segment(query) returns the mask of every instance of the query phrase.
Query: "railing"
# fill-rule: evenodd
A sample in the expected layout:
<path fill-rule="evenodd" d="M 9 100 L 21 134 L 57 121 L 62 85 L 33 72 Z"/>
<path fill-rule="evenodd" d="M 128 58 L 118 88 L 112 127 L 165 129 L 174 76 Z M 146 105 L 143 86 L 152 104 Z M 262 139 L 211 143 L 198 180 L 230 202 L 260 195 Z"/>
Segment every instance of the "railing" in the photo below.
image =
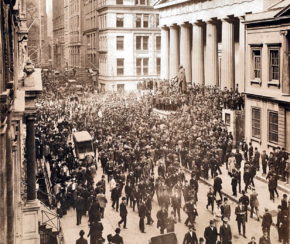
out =
<path fill-rule="evenodd" d="M 42 220 L 41 224 L 48 226 L 52 228 L 52 230 L 55 230 L 59 232 L 56 238 L 57 238 L 59 244 L 65 244 L 64 234 L 63 231 L 59 215 L 58 214 L 54 212 L 42 202 L 40 200 L 40 203 L 47 209 L 41 211 L 42 216 Z"/>

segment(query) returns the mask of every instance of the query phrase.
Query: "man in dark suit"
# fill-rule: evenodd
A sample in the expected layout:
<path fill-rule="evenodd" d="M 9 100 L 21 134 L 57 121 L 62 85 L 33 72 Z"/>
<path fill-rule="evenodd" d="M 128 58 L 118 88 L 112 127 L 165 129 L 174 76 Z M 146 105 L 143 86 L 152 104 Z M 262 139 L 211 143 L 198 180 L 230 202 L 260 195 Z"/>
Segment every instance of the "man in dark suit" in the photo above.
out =
<path fill-rule="evenodd" d="M 76 244 L 88 244 L 87 240 L 84 238 L 83 237 L 85 233 L 82 229 L 79 233 L 80 237 L 77 241 L 76 239 Z"/>
<path fill-rule="evenodd" d="M 268 233 L 268 236 L 270 236 L 270 228 L 273 222 L 272 217 L 272 215 L 267 211 L 269 211 L 268 208 L 265 208 L 265 212 L 262 219 L 262 227 L 263 229 L 267 229 Z"/>
<path fill-rule="evenodd" d="M 222 219 L 226 217 L 227 218 L 230 220 L 231 214 L 231 207 L 228 203 L 228 200 L 225 196 L 224 201 L 224 203 L 221 207 Z"/>
<path fill-rule="evenodd" d="M 160 234 L 164 234 L 164 230 L 166 229 L 166 222 L 168 217 L 168 213 L 167 210 L 166 210 L 164 205 L 162 205 L 161 208 L 162 209 L 157 212 L 157 228 L 161 227 L 160 228 Z"/>
<path fill-rule="evenodd" d="M 245 236 L 246 230 L 246 209 L 245 204 L 244 206 L 241 199 L 239 200 L 239 204 L 236 208 L 235 211 L 237 224 L 238 224 L 239 235 L 241 235 L 241 224 L 243 227 L 243 237 L 246 238 L 246 234 Z"/>
<path fill-rule="evenodd" d="M 84 199 L 80 196 L 78 196 L 76 202 L 76 208 L 77 218 L 77 222 L 76 226 L 77 225 L 81 224 L 82 214 L 83 216 L 84 203 Z"/>
<path fill-rule="evenodd" d="M 135 185 L 135 187 L 132 191 L 133 203 L 133 211 L 135 211 L 135 206 L 137 202 L 137 207 L 139 210 L 139 204 L 141 197 L 141 192 L 138 186 L 139 185 Z"/>
<path fill-rule="evenodd" d="M 114 207 L 116 203 L 116 210 L 118 213 L 119 203 L 119 199 L 121 195 L 121 190 L 119 186 L 119 185 L 118 183 L 114 189 L 113 189 L 111 193 L 111 197 L 113 202 L 112 204 L 112 208 L 115 209 L 115 207 Z"/>
<path fill-rule="evenodd" d="M 139 205 L 139 216 L 140 220 L 139 223 L 139 227 L 142 233 L 145 233 L 145 227 L 144 220 L 146 216 L 146 208 L 145 203 L 141 201 Z"/>
<path fill-rule="evenodd" d="M 206 227 L 204 233 L 204 237 L 206 240 L 206 244 L 216 244 L 218 234 L 217 231 L 216 227 L 214 227 L 214 221 L 212 220 L 210 220 L 210 226 Z"/>
<path fill-rule="evenodd" d="M 220 228 L 220 238 L 221 244 L 231 244 L 232 242 L 231 243 L 232 238 L 232 234 L 230 225 L 228 223 L 229 220 L 226 218 L 223 219 L 223 224 Z"/>
<path fill-rule="evenodd" d="M 236 166 L 237 168 L 241 168 L 242 156 L 243 155 L 239 152 L 239 148 L 238 150 L 237 148 L 235 156 L 236 160 Z"/>
<path fill-rule="evenodd" d="M 185 234 L 183 242 L 183 244 L 198 244 L 198 240 L 196 234 L 193 230 L 193 226 L 189 225 L 189 232 Z"/>
<path fill-rule="evenodd" d="M 248 218 L 248 213 L 247 209 L 250 202 L 249 197 L 246 195 L 244 189 L 242 192 L 242 195 L 239 200 L 241 200 L 243 205 L 244 205 L 246 209 L 246 213 L 245 217 L 246 217 L 245 221 L 247 222 Z"/>
<path fill-rule="evenodd" d="M 128 214 L 126 206 L 126 197 L 122 197 L 122 201 L 120 205 L 120 215 L 121 219 L 118 223 L 119 228 L 121 224 L 124 223 L 123 228 L 126 229 L 128 228 L 126 228 L 127 218 L 127 214 Z"/>
<path fill-rule="evenodd" d="M 112 238 L 112 242 L 110 243 L 119 244 L 124 244 L 123 239 L 120 235 L 119 236 L 121 230 L 119 229 L 121 228 L 116 228 L 115 233 L 116 233 Z"/>
<path fill-rule="evenodd" d="M 222 196 L 221 192 L 222 186 L 222 180 L 219 176 L 218 178 L 218 173 L 215 173 L 214 183 L 213 187 L 214 189 L 214 193 L 215 197 L 217 192 L 218 194 L 219 192 L 220 198 L 222 201 Z"/>

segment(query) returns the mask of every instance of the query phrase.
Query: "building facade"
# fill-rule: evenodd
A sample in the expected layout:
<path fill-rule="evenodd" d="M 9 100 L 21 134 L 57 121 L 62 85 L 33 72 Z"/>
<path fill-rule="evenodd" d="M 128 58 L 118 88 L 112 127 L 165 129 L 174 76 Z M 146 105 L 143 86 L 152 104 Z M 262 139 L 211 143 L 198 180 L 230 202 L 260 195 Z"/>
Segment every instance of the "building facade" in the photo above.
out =
<path fill-rule="evenodd" d="M 60 1 L 52 1 L 53 7 L 52 6 L 53 11 L 53 15 L 52 19 L 53 23 L 53 65 L 54 69 L 63 69 L 65 65 L 64 52 L 65 54 L 65 36 L 64 38 L 65 32 L 64 7 L 64 1 L 62 0 L 58 0 Z"/>
<path fill-rule="evenodd" d="M 79 0 L 69 0 L 69 8 L 68 6 L 69 12 L 68 22 L 69 24 L 69 40 L 68 44 L 69 56 L 69 66 L 71 67 L 75 67 L 77 70 L 85 67 L 85 56 L 84 39 L 83 32 L 84 28 L 83 13 L 83 1 Z"/>
<path fill-rule="evenodd" d="M 290 153 L 290 89 L 289 70 L 290 18 L 290 0 L 285 1 L 280 1 L 261 13 L 245 15 L 246 35 L 246 63 L 245 72 L 246 76 L 245 85 L 245 92 L 246 96 L 245 103 L 245 119 L 250 124 L 246 127 L 245 136 L 247 140 L 252 142 L 253 147 L 257 147 L 262 150 L 272 151 L 272 149 L 279 146 L 286 149 Z"/>
<path fill-rule="evenodd" d="M 25 81 L 23 69 L 29 55 L 33 56 L 29 40 L 29 36 L 33 37 L 34 44 L 39 46 L 41 25 L 36 25 L 36 31 L 28 34 L 27 21 L 32 29 L 31 18 L 40 15 L 31 15 L 31 2 L 24 0 L 14 1 L 12 0 L 0 1 L 0 52 L 1 56 L 0 61 L 0 195 L 1 199 L 0 210 L 0 244 L 21 244 L 32 243 L 37 244 L 41 241 L 38 229 L 38 223 L 39 203 L 36 198 L 35 154 L 35 138 L 34 131 L 35 107 L 34 100 L 41 91 L 41 77 L 36 77 L 32 74 L 30 82 Z M 36 56 L 36 59 L 41 59 L 41 56 Z M 24 141 L 24 134 L 28 135 Z M 36 33 L 37 36 L 31 35 Z M 25 159 L 27 163 L 23 163 Z"/>
<path fill-rule="evenodd" d="M 69 61 L 69 47 L 68 49 L 69 41 L 69 0 L 64 0 L 64 60 L 66 65 L 68 65 Z"/>
<path fill-rule="evenodd" d="M 33 63 L 37 66 L 41 67 L 42 66 L 48 64 L 48 53 L 47 30 L 47 23 L 46 4 L 46 0 L 27 0 L 26 4 L 27 8 L 26 12 L 27 18 L 28 36 L 29 34 L 28 43 L 28 55 Z"/>
<path fill-rule="evenodd" d="M 138 80 L 145 78 L 158 78 L 160 73 L 161 42 L 161 38 L 159 26 L 159 17 L 158 10 L 153 9 L 153 3 L 147 0 L 99 0 L 97 9 L 98 13 L 99 31 L 99 83 L 102 89 L 119 91 L 136 89 Z"/>
<path fill-rule="evenodd" d="M 99 36 L 98 29 L 98 18 L 97 7 L 98 1 L 96 0 L 88 0 L 83 2 L 84 16 L 83 14 L 84 28 L 83 33 L 85 36 L 84 42 L 85 50 L 85 68 L 98 70 L 99 62 L 99 55 L 98 51 L 99 41 L 98 34 Z"/>
<path fill-rule="evenodd" d="M 183 1 L 174 0 L 172 1 L 160 0 L 155 2 L 154 8 L 160 10 L 160 21 L 162 45 L 161 56 L 161 78 L 174 78 L 178 72 L 179 64 L 182 64 L 185 69 L 187 81 L 191 83 L 201 84 L 231 88 L 235 88 L 238 83 L 239 91 L 243 91 L 244 77 L 244 66 L 245 60 L 244 53 L 245 47 L 244 24 L 242 23 L 245 13 L 250 12 L 259 12 L 277 1 L 261 0 L 227 0 L 191 1 L 187 0 Z"/>

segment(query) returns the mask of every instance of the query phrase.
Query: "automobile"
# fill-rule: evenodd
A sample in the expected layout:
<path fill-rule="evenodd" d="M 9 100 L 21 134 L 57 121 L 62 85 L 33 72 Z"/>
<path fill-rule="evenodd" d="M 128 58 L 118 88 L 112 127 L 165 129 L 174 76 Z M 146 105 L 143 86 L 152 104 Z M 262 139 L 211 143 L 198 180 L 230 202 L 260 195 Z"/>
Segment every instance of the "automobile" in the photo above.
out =
<path fill-rule="evenodd" d="M 89 155 L 92 156 L 94 156 L 93 145 L 93 140 L 91 136 L 88 131 L 78 131 L 73 133 L 73 137 L 74 147 L 75 148 L 74 153 L 75 154 L 74 156 L 79 158 L 79 160 L 84 160 L 85 157 Z"/>

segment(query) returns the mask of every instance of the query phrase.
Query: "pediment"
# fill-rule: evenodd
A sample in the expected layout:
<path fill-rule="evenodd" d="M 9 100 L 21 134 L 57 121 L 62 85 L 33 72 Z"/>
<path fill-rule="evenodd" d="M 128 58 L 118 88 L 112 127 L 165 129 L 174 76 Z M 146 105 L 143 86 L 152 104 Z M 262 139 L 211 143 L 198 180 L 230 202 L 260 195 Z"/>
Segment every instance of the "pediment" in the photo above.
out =
<path fill-rule="evenodd" d="M 284 8 L 277 13 L 275 14 L 274 18 L 278 18 L 288 16 L 290 16 L 290 4 Z"/>

